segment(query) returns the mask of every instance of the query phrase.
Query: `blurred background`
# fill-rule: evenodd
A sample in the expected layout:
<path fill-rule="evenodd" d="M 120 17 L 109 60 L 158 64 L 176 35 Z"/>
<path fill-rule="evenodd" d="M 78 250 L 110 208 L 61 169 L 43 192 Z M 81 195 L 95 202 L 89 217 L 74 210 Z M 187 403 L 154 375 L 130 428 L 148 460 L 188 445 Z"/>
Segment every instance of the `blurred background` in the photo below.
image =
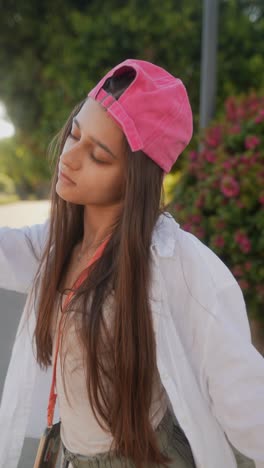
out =
<path fill-rule="evenodd" d="M 164 181 L 167 208 L 186 231 L 191 232 L 218 254 L 231 270 L 241 286 L 246 302 L 254 344 L 264 356 L 264 99 L 264 1 L 259 0 L 132 0 L 125 2 L 114 0 L 44 0 L 1 0 L 0 37 L 0 225 L 20 226 L 44 221 L 48 215 L 50 181 L 53 169 L 47 157 L 49 143 L 62 126 L 72 109 L 111 67 L 127 58 L 137 58 L 150 61 L 165 68 L 172 74 L 181 78 L 187 88 L 194 114 L 194 137 Z M 11 341 L 15 329 L 12 320 L 9 325 L 10 335 L 0 339 L 1 369 L 2 377 L 6 372 Z M 19 316 L 24 298 L 2 290 L 0 310 L 13 306 Z"/>

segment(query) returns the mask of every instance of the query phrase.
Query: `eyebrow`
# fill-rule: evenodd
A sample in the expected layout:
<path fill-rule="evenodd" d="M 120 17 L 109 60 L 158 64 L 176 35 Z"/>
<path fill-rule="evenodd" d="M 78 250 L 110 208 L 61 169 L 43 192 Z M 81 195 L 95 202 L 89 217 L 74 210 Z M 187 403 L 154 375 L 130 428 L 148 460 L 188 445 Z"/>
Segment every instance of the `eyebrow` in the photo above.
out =
<path fill-rule="evenodd" d="M 110 154 L 113 158 L 117 159 L 117 158 L 113 152 L 103 143 L 98 140 L 92 136 L 90 135 L 91 140 L 94 142 L 103 149 Z M 81 127 L 79 122 L 75 116 L 73 119 L 73 121 L 77 126 L 81 131 Z"/>

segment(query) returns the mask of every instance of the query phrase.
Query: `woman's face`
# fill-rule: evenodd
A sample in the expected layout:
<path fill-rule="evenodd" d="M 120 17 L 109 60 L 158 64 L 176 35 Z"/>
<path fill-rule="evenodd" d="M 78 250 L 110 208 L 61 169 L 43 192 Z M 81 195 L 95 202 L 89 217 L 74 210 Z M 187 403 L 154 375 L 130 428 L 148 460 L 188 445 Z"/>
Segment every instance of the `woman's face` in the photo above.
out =
<path fill-rule="evenodd" d="M 121 129 L 103 107 L 103 106 L 89 97 L 73 120 L 71 131 L 71 135 L 68 136 L 60 156 L 58 180 L 56 186 L 56 190 L 59 196 L 65 200 L 76 204 L 89 205 L 102 205 L 106 206 L 118 204 L 122 198 L 122 191 L 124 182 L 126 157 L 124 142 L 124 135 Z M 60 174 L 62 172 L 74 182 L 69 183 L 62 178 Z"/>

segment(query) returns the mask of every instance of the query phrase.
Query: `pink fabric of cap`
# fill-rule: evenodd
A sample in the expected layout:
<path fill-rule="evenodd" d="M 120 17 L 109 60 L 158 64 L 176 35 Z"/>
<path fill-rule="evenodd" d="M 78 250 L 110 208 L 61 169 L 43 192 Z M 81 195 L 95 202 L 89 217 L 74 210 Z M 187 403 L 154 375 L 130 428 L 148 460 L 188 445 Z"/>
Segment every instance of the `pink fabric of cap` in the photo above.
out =
<path fill-rule="evenodd" d="M 147 61 L 135 59 L 127 59 L 111 69 L 87 95 L 101 103 L 123 131 L 133 152 L 141 150 L 167 173 L 190 141 L 193 133 L 193 121 L 192 112 L 186 89 L 181 80 L 175 77 L 159 66 Z M 113 75 L 120 74 L 131 67 L 135 70 L 136 74 L 134 79 L 120 97 L 116 100 L 112 94 L 105 91 L 102 87 L 106 80 Z"/>

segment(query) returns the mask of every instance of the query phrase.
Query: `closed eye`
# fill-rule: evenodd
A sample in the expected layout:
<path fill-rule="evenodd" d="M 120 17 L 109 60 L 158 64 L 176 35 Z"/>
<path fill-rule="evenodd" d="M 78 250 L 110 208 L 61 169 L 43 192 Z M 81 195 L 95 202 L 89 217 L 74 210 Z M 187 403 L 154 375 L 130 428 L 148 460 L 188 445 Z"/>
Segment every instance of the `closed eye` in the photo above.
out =
<path fill-rule="evenodd" d="M 106 162 L 99 160 L 96 158 L 95 157 L 93 153 L 89 153 L 91 157 L 96 163 L 103 164 Z M 76 137 L 70 132 L 68 136 L 72 139 L 79 141 L 78 140 L 78 138 Z"/>

